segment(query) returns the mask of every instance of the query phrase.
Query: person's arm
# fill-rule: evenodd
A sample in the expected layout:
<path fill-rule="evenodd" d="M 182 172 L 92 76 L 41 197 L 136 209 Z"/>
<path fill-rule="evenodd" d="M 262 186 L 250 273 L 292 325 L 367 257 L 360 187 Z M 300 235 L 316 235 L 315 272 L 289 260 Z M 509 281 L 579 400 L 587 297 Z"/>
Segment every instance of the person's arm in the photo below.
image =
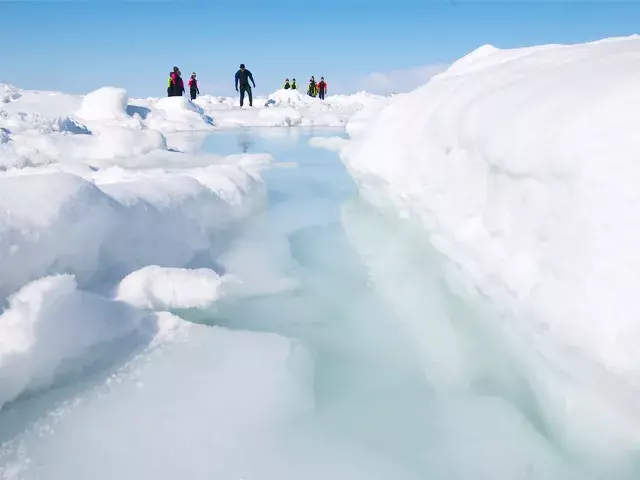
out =
<path fill-rule="evenodd" d="M 198 87 L 198 83 L 197 81 L 195 82 L 197 94 L 200 95 L 199 86 Z"/>
<path fill-rule="evenodd" d="M 250 79 L 253 84 L 254 89 L 256 86 L 252 73 L 250 71 L 246 71 L 248 72 L 248 75 Z"/>
<path fill-rule="evenodd" d="M 238 91 L 239 74 L 239 72 L 236 72 L 235 77 L 235 90 Z"/>

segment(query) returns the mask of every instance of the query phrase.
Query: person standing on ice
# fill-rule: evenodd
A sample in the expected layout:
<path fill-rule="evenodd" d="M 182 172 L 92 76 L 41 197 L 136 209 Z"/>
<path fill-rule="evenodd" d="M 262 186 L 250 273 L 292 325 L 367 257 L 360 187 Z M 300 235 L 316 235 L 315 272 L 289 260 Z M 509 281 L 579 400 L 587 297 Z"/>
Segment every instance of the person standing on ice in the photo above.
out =
<path fill-rule="evenodd" d="M 173 95 L 170 96 L 182 96 L 185 91 L 184 85 L 179 68 L 174 66 L 173 71 L 171 74 L 172 89 Z"/>
<path fill-rule="evenodd" d="M 285 81 L 284 86 L 283 84 L 283 89 L 287 90 L 291 88 L 291 86 L 289 82 L 289 81 L 288 77 Z"/>
<path fill-rule="evenodd" d="M 317 93 L 317 86 L 314 75 L 312 76 L 309 83 L 308 90 L 308 95 L 312 97 L 316 97 Z"/>
<path fill-rule="evenodd" d="M 192 101 L 196 99 L 196 95 L 200 94 L 196 77 L 196 73 L 192 71 L 191 77 L 188 83 L 188 84 L 190 88 L 190 93 L 191 99 Z"/>
<path fill-rule="evenodd" d="M 173 72 L 170 72 L 169 74 L 167 91 L 167 95 L 168 97 L 172 97 L 174 94 L 173 74 Z"/>
<path fill-rule="evenodd" d="M 327 92 L 327 84 L 323 77 L 321 77 L 321 81 L 319 82 L 317 87 L 318 91 L 319 98 L 324 101 L 326 90 Z"/>
<path fill-rule="evenodd" d="M 294 78 L 292 79 L 291 88 L 293 90 L 297 90 L 298 88 L 296 81 L 296 79 Z"/>
<path fill-rule="evenodd" d="M 250 106 L 252 106 L 252 90 L 249 81 L 253 84 L 254 89 L 256 85 L 251 72 L 247 69 L 246 69 L 244 64 L 240 64 L 240 69 L 236 72 L 235 79 L 235 87 L 236 91 L 240 91 L 240 106 L 243 106 L 245 91 L 248 95 Z"/>

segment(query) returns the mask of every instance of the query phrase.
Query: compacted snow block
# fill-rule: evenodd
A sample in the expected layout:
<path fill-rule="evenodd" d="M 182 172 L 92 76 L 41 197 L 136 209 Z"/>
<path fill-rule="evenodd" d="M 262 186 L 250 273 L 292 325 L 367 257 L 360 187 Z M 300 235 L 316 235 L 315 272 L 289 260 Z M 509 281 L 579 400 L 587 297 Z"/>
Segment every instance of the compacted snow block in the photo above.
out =
<path fill-rule="evenodd" d="M 156 309 L 183 308 L 201 308 L 206 307 L 217 300 L 221 295 L 222 278 L 215 271 L 208 269 L 198 269 L 194 270 L 178 268 L 165 268 L 157 266 L 148 266 L 129 275 L 119 284 L 117 298 L 140 308 Z"/>
<path fill-rule="evenodd" d="M 200 115 L 204 114 L 202 108 L 185 97 L 169 97 L 165 98 L 161 98 L 156 104 L 156 108 L 168 112 L 182 112 L 189 111 L 194 112 Z"/>
<path fill-rule="evenodd" d="M 268 96 L 268 99 L 275 101 L 274 106 L 304 106 L 313 103 L 318 103 L 318 100 L 302 94 L 297 90 L 287 90 L 281 89 Z"/>
<path fill-rule="evenodd" d="M 214 123 L 212 118 L 206 115 L 202 107 L 191 101 L 186 97 L 167 97 L 159 100 L 154 104 L 155 110 L 148 116 L 147 123 L 149 127 L 165 131 L 196 130 L 206 128 Z"/>
<path fill-rule="evenodd" d="M 81 106 L 77 113 L 81 117 L 86 120 L 98 121 L 111 120 L 119 120 L 127 117 L 127 109 L 128 95 L 125 89 L 111 87 L 103 87 L 86 95 L 83 99 Z"/>
<path fill-rule="evenodd" d="M 61 173 L 0 177 L 0 297 L 7 295 L 31 280 L 47 274 L 56 268 L 66 272 L 75 271 L 81 276 L 95 272 L 100 261 L 100 251 L 107 235 L 117 227 L 119 216 L 119 205 L 91 183 L 73 175 Z"/>
<path fill-rule="evenodd" d="M 78 291 L 73 276 L 62 275 L 40 279 L 27 285 L 9 299 L 9 307 L 0 317 L 0 407 L 25 392 L 49 386 L 58 378 L 65 376 L 91 365 L 97 358 L 116 352 L 116 348 L 99 349 L 99 345 L 109 343 L 127 336 L 141 328 L 146 329 L 139 341 L 146 342 L 152 338 L 156 328 L 153 318 L 124 304 L 111 301 L 89 293 Z"/>
<path fill-rule="evenodd" d="M 156 130 L 140 130 L 123 127 L 107 127 L 101 129 L 95 138 L 95 142 L 91 146 L 91 150 L 88 155 L 89 158 L 100 160 L 119 159 L 123 158 L 140 156 L 156 150 L 166 150 L 167 146 L 166 139 L 163 134 Z"/>

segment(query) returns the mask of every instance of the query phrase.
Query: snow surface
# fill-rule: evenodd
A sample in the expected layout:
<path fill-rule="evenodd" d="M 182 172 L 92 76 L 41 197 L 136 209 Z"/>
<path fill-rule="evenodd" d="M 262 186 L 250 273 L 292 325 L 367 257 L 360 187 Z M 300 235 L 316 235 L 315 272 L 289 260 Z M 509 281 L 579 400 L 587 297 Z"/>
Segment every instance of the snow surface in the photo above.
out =
<path fill-rule="evenodd" d="M 554 45 L 505 51 L 484 45 L 414 92 L 386 99 L 365 93 L 316 99 L 283 89 L 240 110 L 237 98 L 202 96 L 192 103 L 187 98 L 131 99 L 124 90 L 108 86 L 84 96 L 25 90 L 0 84 L 0 448 L 0 479 L 61 478 L 305 478 L 400 479 L 437 478 L 637 479 L 640 444 L 639 294 L 638 285 L 640 222 L 638 198 L 640 138 L 635 131 L 640 104 L 640 37 L 629 37 L 573 46 Z M 235 127 L 288 127 L 262 134 L 274 145 L 294 145 L 301 139 L 298 127 L 344 127 L 351 138 L 311 138 L 285 162 L 253 149 L 252 133 L 239 133 L 231 156 L 205 152 L 210 134 Z M 330 169 L 326 150 L 338 150 L 369 205 L 344 202 L 354 194 L 352 182 Z"/>
<path fill-rule="evenodd" d="M 156 326 L 155 319 L 123 304 L 116 303 L 90 293 L 79 291 L 73 277 L 67 275 L 43 278 L 27 285 L 9 299 L 9 306 L 0 317 L 0 407 L 26 391 L 50 386 L 57 377 L 62 377 L 105 354 L 105 350 L 114 349 L 113 341 L 131 336 L 134 331 L 139 335 L 138 342 L 152 339 Z M 97 347 L 107 345 L 103 350 Z"/>
<path fill-rule="evenodd" d="M 217 127 L 238 127 L 321 126 L 342 127 L 359 110 L 385 101 L 385 98 L 363 92 L 349 96 L 339 95 L 328 97 L 323 101 L 290 91 L 280 90 L 266 98 L 254 98 L 254 107 L 241 109 L 238 98 L 203 96 L 192 102 L 186 97 L 131 99 L 125 90 L 113 87 L 105 87 L 83 96 L 52 92 L 29 91 L 6 85 L 0 85 L 0 169 L 64 162 L 104 161 L 109 160 L 122 164 L 126 158 L 169 150 L 182 150 L 180 134 L 190 132 L 211 132 Z M 267 100 L 274 100 L 267 106 Z"/>
<path fill-rule="evenodd" d="M 274 95 L 282 101 L 275 107 L 263 108 L 264 99 L 256 99 L 256 108 L 240 110 L 237 99 L 203 96 L 193 103 L 188 98 L 131 99 L 122 88 L 105 87 L 83 96 L 53 92 L 24 90 L 0 84 L 0 296 L 6 306 L 0 317 L 0 407 L 34 391 L 45 389 L 96 364 L 121 361 L 123 350 L 151 343 L 169 317 L 144 312 L 149 309 L 203 308 L 219 300 L 227 283 L 237 293 L 254 291 L 256 274 L 269 283 L 265 273 L 250 264 L 236 256 L 237 246 L 229 250 L 225 262 L 248 277 L 249 284 L 215 272 L 213 259 L 229 247 L 235 227 L 266 207 L 266 188 L 259 172 L 273 163 L 273 157 L 263 154 L 212 155 L 199 150 L 204 137 L 220 126 L 337 125 L 343 124 L 354 112 L 380 97 L 362 94 L 354 97 L 335 97 L 336 105 L 294 94 L 287 102 L 279 91 Z"/>
<path fill-rule="evenodd" d="M 604 460 L 620 467 L 627 460 L 626 453 L 640 450 L 640 414 L 637 399 L 640 394 L 640 286 L 636 272 L 640 270 L 640 198 L 637 187 L 640 182 L 640 136 L 636 133 L 640 109 L 640 39 L 636 36 L 571 46 L 552 45 L 503 51 L 487 45 L 462 59 L 420 89 L 394 98 L 376 114 L 362 110 L 349 132 L 353 140 L 342 151 L 343 160 L 359 182 L 362 194 L 379 206 L 391 201 L 403 216 L 421 221 L 433 246 L 449 263 L 449 278 L 464 299 L 484 298 L 501 319 L 483 326 L 504 340 L 531 389 L 529 395 L 550 435 L 564 447 L 593 461 Z M 463 384 L 473 384 L 475 373 L 464 370 L 451 373 Z"/>

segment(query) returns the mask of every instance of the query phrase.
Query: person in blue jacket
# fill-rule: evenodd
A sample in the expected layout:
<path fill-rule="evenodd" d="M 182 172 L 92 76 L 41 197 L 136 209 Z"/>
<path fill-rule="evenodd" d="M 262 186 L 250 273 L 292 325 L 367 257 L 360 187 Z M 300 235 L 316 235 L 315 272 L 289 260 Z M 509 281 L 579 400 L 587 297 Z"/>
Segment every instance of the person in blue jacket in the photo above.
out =
<path fill-rule="evenodd" d="M 251 72 L 247 69 L 246 69 L 244 64 L 240 64 L 240 69 L 236 72 L 235 77 L 235 87 L 236 91 L 240 91 L 240 106 L 243 106 L 245 91 L 248 95 L 250 106 L 252 106 L 252 90 L 249 81 L 253 84 L 254 89 L 256 85 Z"/>

